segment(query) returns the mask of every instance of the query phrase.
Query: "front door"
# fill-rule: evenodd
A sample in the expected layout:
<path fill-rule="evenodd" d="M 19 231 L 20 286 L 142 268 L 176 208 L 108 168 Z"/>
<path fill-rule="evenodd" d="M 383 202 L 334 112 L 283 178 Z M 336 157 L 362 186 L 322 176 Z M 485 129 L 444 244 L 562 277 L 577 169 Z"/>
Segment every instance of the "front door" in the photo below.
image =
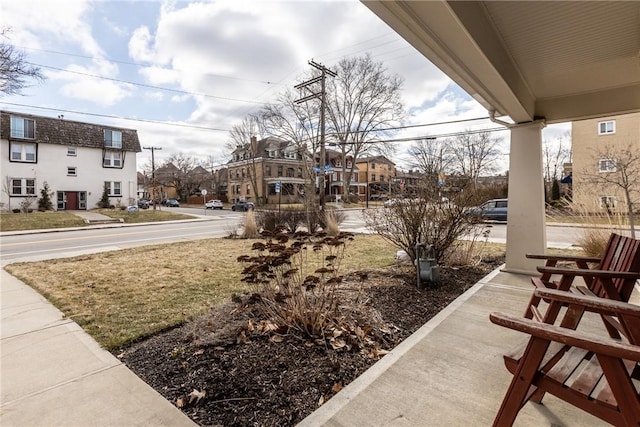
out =
<path fill-rule="evenodd" d="M 65 192 L 66 198 L 66 209 L 69 210 L 77 210 L 78 208 L 78 196 L 77 192 Z"/>

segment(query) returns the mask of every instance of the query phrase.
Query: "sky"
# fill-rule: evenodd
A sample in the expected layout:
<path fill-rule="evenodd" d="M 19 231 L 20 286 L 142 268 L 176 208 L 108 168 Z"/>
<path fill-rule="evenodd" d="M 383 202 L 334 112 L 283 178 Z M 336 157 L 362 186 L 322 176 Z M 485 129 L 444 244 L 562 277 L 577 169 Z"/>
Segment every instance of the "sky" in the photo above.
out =
<path fill-rule="evenodd" d="M 487 119 L 444 125 L 430 124 L 488 117 L 487 111 L 357 0 L 272 1 L 268 0 L 178 1 L 0 0 L 0 25 L 11 28 L 8 41 L 25 54 L 28 61 L 39 66 L 46 80 L 25 89 L 21 95 L 0 97 L 0 109 L 85 122 L 136 129 L 142 146 L 162 148 L 155 151 L 156 163 L 180 153 L 201 160 L 211 159 L 219 166 L 229 161 L 229 130 L 263 105 L 276 102 L 279 94 L 304 80 L 311 60 L 331 68 L 343 58 L 369 54 L 392 74 L 398 74 L 404 81 L 402 95 L 407 114 L 405 125 L 426 125 L 401 131 L 396 137 L 415 137 L 497 127 Z M 569 124 L 548 125 L 543 131 L 543 139 L 553 145 L 571 129 Z M 508 168 L 508 130 L 492 134 L 503 141 L 497 172 L 504 173 Z M 408 168 L 407 143 L 398 143 L 394 160 L 400 168 Z M 138 170 L 150 164 L 151 150 L 144 149 L 137 157 Z"/>

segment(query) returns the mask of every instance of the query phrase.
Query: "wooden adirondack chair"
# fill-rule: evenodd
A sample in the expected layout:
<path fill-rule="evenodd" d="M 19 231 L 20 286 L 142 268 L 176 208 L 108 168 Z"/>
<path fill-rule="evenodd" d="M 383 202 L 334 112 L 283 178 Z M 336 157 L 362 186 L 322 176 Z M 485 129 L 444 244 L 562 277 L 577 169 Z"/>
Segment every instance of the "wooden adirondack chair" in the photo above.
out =
<path fill-rule="evenodd" d="M 537 289 L 535 295 L 550 302 L 550 307 L 563 305 L 568 307 L 567 313 L 589 311 L 603 315 L 613 315 L 618 318 L 622 333 L 627 338 L 623 341 L 612 339 L 603 329 L 601 335 L 588 334 L 569 328 L 493 312 L 489 317 L 493 323 L 529 334 L 530 338 L 522 356 L 517 362 L 511 383 L 494 422 L 494 426 L 511 426 L 515 420 L 519 411 L 533 396 L 542 395 L 547 392 L 613 425 L 626 426 L 640 426 L 640 397 L 633 381 L 640 381 L 640 307 L 626 303 L 561 291 Z"/>
<path fill-rule="evenodd" d="M 543 255 L 526 255 L 529 258 L 546 260 L 545 266 L 536 268 L 542 276 L 532 278 L 532 283 L 536 289 L 555 289 L 576 292 L 624 302 L 628 301 L 633 291 L 636 280 L 640 278 L 640 240 L 638 240 L 612 233 L 606 246 L 605 252 L 602 258 Z M 525 312 L 525 317 L 553 324 L 562 306 L 557 305 L 543 314 L 538 310 L 541 298 L 534 293 Z M 612 337 L 619 338 L 618 327 L 613 317 L 605 315 L 607 319 L 607 329 Z M 559 261 L 575 262 L 577 268 L 570 268 L 556 267 Z M 581 276 L 585 284 L 574 286 L 574 279 Z M 579 312 L 576 312 L 577 317 L 573 320 L 576 326 L 580 319 Z M 570 319 L 564 319 L 565 327 L 570 327 Z M 552 275 L 561 275 L 559 280 L 552 280 Z M 595 268 L 589 268 L 589 263 L 598 263 Z"/>

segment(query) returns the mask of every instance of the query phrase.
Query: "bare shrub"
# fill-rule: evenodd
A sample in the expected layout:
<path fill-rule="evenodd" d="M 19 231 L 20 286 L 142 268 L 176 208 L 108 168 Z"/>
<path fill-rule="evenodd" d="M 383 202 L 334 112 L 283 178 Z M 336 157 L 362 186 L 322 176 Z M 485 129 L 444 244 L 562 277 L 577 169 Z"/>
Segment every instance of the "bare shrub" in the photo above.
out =
<path fill-rule="evenodd" d="M 460 192 L 449 201 L 443 202 L 437 187 L 423 185 L 418 188 L 418 199 L 398 199 L 396 203 L 388 207 L 364 211 L 365 223 L 368 228 L 378 234 L 397 248 L 406 252 L 413 262 L 416 258 L 415 249 L 417 243 L 425 243 L 434 247 L 438 261 L 442 263 L 446 263 L 454 248 L 454 244 L 463 236 L 469 234 L 473 235 L 474 229 L 478 226 L 479 218 L 472 215 L 466 215 L 464 206 L 469 206 L 468 192 Z"/>
<path fill-rule="evenodd" d="M 300 210 L 287 209 L 282 211 L 272 210 L 258 210 L 256 216 L 258 228 L 272 232 L 282 227 L 284 227 L 291 232 L 295 232 L 300 224 L 304 222 L 305 218 L 304 212 Z"/>
<path fill-rule="evenodd" d="M 31 209 L 32 204 L 36 201 L 37 198 L 33 195 L 31 195 L 24 197 L 20 202 L 20 211 L 25 214 L 29 212 Z"/>
<path fill-rule="evenodd" d="M 263 233 L 266 242 L 255 242 L 252 248 L 257 254 L 252 256 L 246 255 L 239 257 L 238 261 L 248 264 L 242 271 L 244 281 L 254 285 L 260 300 L 260 308 L 273 324 L 269 329 L 284 333 L 296 333 L 305 338 L 311 338 L 330 344 L 334 349 L 355 347 L 367 334 L 341 310 L 338 286 L 342 281 L 342 277 L 339 273 L 347 245 L 353 238 L 352 233 L 340 233 L 332 238 L 325 233 L 296 232 L 292 238 L 282 233 Z"/>
<path fill-rule="evenodd" d="M 492 227 L 491 225 L 473 227 L 467 238 L 456 241 L 448 259 L 448 265 L 479 265 L 484 259 L 484 253 Z"/>
<path fill-rule="evenodd" d="M 246 212 L 244 219 L 244 226 L 242 236 L 244 238 L 254 238 L 259 237 L 258 228 L 255 215 L 252 209 Z"/>
<path fill-rule="evenodd" d="M 327 210 L 325 213 L 325 221 L 324 231 L 331 236 L 335 236 L 339 233 L 340 229 L 340 225 L 339 218 L 341 213 L 343 219 L 345 215 L 341 212 L 334 210 Z"/>
<path fill-rule="evenodd" d="M 585 226 L 580 229 L 580 234 L 576 240 L 578 244 L 584 251 L 587 256 L 601 257 L 603 254 L 610 235 L 615 232 L 619 233 L 628 227 L 625 214 L 618 210 L 606 209 L 602 209 L 594 204 L 589 205 L 575 201 L 569 203 L 569 207 L 574 214 L 580 217 Z"/>

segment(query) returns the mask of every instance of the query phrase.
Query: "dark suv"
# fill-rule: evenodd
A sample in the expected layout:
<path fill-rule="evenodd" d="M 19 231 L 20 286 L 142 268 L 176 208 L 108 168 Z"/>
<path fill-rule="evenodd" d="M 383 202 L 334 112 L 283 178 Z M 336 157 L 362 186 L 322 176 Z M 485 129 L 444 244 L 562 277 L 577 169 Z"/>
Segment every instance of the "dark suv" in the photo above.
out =
<path fill-rule="evenodd" d="M 171 207 L 180 207 L 180 205 L 177 199 L 171 198 L 166 200 L 163 203 L 164 206 Z"/>
<path fill-rule="evenodd" d="M 254 203 L 245 201 L 239 201 L 232 205 L 232 211 L 247 211 L 252 209 L 255 207 Z"/>
<path fill-rule="evenodd" d="M 484 203 L 478 207 L 476 213 L 480 215 L 483 219 L 502 221 L 507 221 L 508 199 L 493 199 Z"/>

